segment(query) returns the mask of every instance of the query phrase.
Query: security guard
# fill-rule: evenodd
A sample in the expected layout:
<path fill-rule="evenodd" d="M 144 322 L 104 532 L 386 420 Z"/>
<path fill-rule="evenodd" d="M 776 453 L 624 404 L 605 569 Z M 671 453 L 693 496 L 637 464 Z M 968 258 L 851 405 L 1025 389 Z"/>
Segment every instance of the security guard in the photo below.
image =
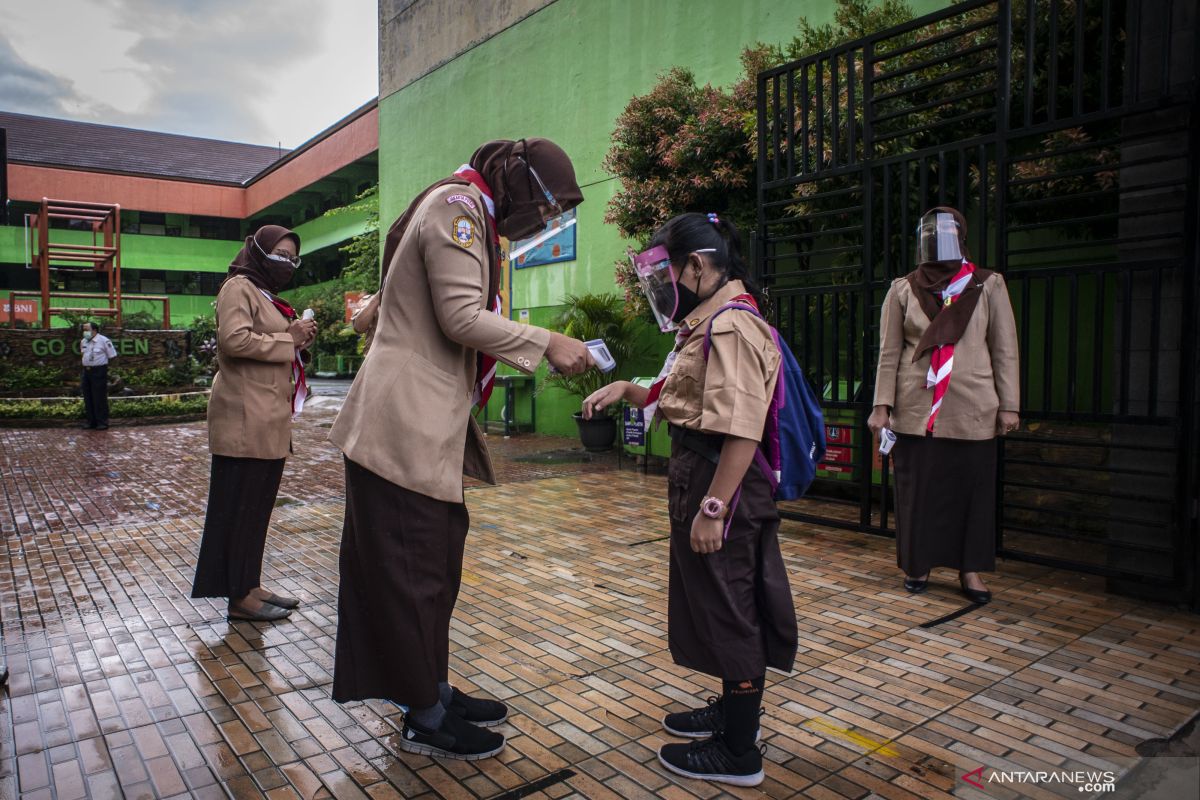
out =
<path fill-rule="evenodd" d="M 100 333 L 99 325 L 94 322 L 84 322 L 83 327 L 83 338 L 81 342 L 82 366 L 81 387 L 87 419 L 86 429 L 107 430 L 109 416 L 108 393 L 108 362 L 118 354 L 110 339 Z"/>

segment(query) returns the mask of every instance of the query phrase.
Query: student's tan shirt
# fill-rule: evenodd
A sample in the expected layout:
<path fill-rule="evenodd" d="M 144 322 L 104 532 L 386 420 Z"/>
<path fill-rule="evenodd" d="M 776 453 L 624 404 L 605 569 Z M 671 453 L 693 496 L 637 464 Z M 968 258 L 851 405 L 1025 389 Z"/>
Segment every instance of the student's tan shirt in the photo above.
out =
<path fill-rule="evenodd" d="M 658 411 L 667 421 L 682 427 L 717 434 L 725 434 L 760 441 L 780 367 L 780 356 L 768 325 L 753 313 L 735 309 L 725 311 L 712 321 L 711 349 L 706 362 L 702 345 L 713 313 L 746 290 L 743 282 L 734 280 L 728 283 L 700 305 L 685 321 L 687 328 L 693 332 L 680 347 L 660 395 Z"/>

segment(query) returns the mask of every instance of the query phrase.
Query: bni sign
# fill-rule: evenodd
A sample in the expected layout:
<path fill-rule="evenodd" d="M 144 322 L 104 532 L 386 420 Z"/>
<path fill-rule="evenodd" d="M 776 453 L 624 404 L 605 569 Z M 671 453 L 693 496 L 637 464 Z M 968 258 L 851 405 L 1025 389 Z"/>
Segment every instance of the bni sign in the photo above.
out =
<path fill-rule="evenodd" d="M 39 321 L 38 308 L 38 301 L 30 299 L 22 299 L 20 300 L 15 300 L 15 319 L 21 321 L 31 323 Z M 10 319 L 11 309 L 10 302 L 6 299 L 0 303 L 2 310 L 0 314 L 0 322 L 8 322 Z"/>

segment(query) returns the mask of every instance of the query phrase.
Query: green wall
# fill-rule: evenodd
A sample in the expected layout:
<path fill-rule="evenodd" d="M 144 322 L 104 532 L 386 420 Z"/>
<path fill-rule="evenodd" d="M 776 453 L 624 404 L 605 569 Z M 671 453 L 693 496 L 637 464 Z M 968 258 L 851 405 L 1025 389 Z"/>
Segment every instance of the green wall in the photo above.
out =
<path fill-rule="evenodd" d="M 121 239 L 121 263 L 124 268 L 182 271 L 221 271 L 227 268 L 230 261 L 241 246 L 240 242 L 182 237 L 129 234 L 122 234 Z M 26 263 L 25 233 L 23 227 L 0 227 L 0 263 Z M 92 235 L 83 232 L 55 230 L 54 240 L 68 243 L 92 244 Z"/>
<path fill-rule="evenodd" d="M 461 165 L 480 143 L 493 138 L 548 137 L 564 147 L 573 160 L 586 199 L 577 212 L 578 261 L 514 270 L 512 309 L 530 308 L 532 323 L 545 319 L 539 309 L 559 304 L 565 294 L 614 290 L 613 264 L 626 247 L 615 227 L 602 223 L 606 205 L 619 186 L 601 167 L 616 117 L 634 95 L 647 93 L 659 75 L 675 65 L 691 68 L 700 84 L 729 85 L 741 74 L 740 51 L 758 41 L 780 43 L 792 39 L 802 15 L 815 25 L 831 21 L 836 6 L 827 0 L 611 0 L 559 0 L 380 101 L 380 160 L 381 226 L 384 231 L 421 189 Z M 570 416 L 579 403 L 549 389 L 538 396 L 538 430 L 571 435 L 576 432 Z M 917 0 L 911 4 L 918 15 L 945 6 L 944 2 Z"/>

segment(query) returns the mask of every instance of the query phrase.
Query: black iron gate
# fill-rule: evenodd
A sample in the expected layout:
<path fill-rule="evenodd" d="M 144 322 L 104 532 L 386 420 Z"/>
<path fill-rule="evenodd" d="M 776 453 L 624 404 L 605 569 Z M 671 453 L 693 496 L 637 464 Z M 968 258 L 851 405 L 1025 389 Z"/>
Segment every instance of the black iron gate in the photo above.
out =
<path fill-rule="evenodd" d="M 976 262 L 1006 275 L 1022 346 L 1022 431 L 1000 442 L 1001 555 L 1108 576 L 1114 589 L 1200 606 L 1197 582 L 1198 353 L 1196 307 L 1200 300 L 1200 122 L 1196 58 L 1200 48 L 1194 0 L 975 0 L 764 73 L 758 80 L 759 212 L 757 266 L 772 299 L 776 320 L 824 396 L 831 450 L 810 499 L 784 509 L 789 515 L 817 523 L 880 533 L 890 532 L 888 464 L 877 456 L 865 424 L 872 402 L 880 304 L 891 281 L 914 268 L 915 220 L 929 206 L 949 203 L 965 211 Z"/>

